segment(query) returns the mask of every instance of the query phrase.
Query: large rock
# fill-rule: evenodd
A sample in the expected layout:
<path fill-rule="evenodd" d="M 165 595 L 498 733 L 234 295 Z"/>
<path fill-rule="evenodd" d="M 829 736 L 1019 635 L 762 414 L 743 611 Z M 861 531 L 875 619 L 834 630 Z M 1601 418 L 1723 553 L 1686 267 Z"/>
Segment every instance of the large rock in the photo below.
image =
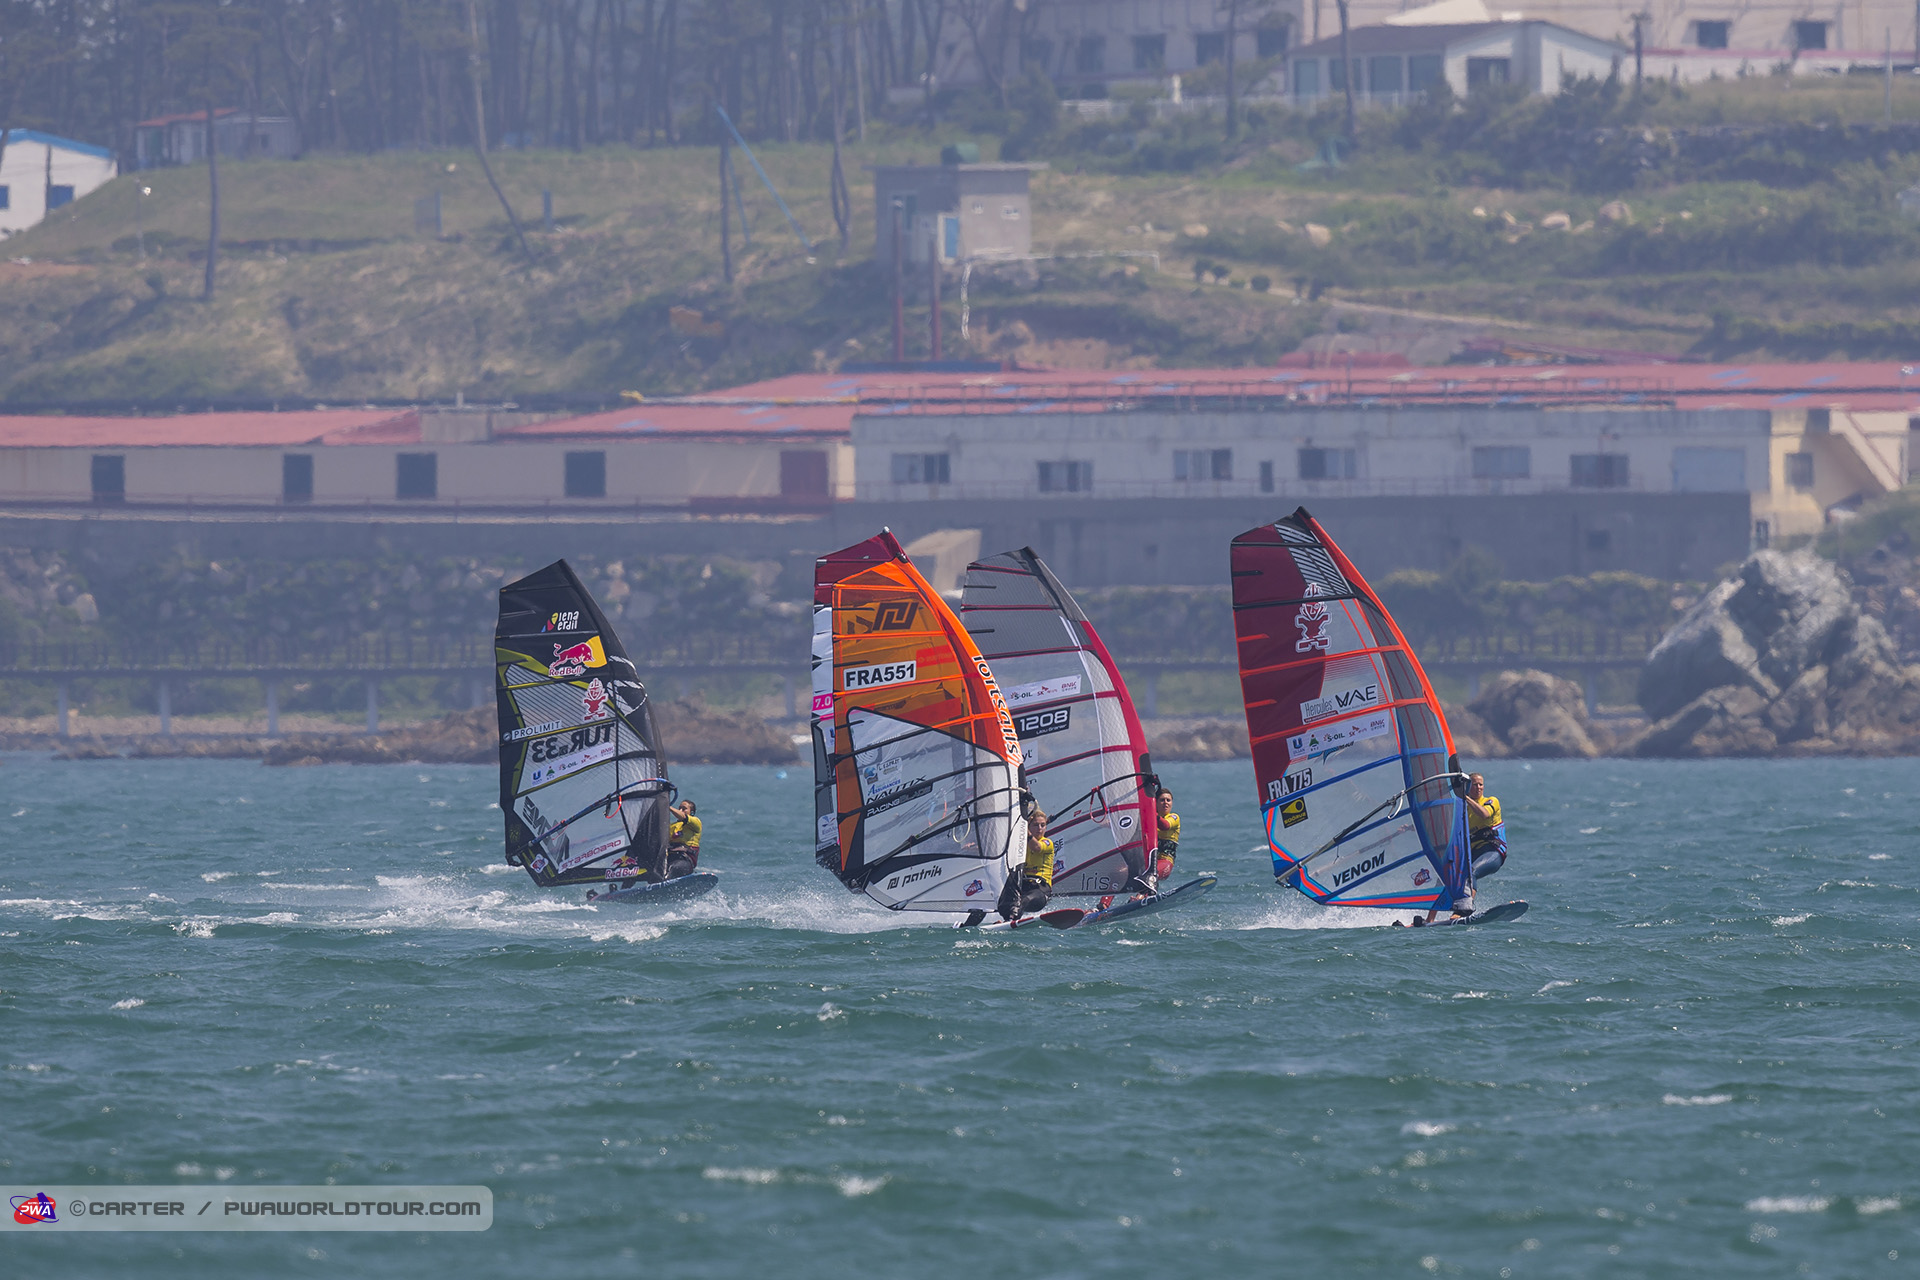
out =
<path fill-rule="evenodd" d="M 1476 714 L 1466 708 L 1443 704 L 1443 710 L 1454 741 L 1455 749 L 1465 763 L 1479 760 L 1508 758 L 1512 753 L 1506 742 Z"/>
<path fill-rule="evenodd" d="M 1143 722 L 1150 752 L 1155 762 L 1176 761 L 1218 761 L 1250 757 L 1249 735 L 1244 719 L 1204 717 L 1150 719 Z"/>
<path fill-rule="evenodd" d="M 1920 736 L 1920 666 L 1906 666 L 1886 629 L 1855 604 L 1848 579 L 1837 567 L 1806 552 L 1761 551 L 1748 559 L 1736 575 L 1707 594 L 1656 646 L 1640 679 L 1640 701 L 1654 722 L 1632 745 L 1634 755 L 1687 757 L 1848 752 L 1886 754 L 1908 751 Z"/>
<path fill-rule="evenodd" d="M 1595 758 L 1611 749 L 1611 736 L 1589 719 L 1582 689 L 1570 681 L 1536 670 L 1500 673 L 1487 682 L 1467 709 L 1503 742 L 1512 756 L 1527 758 Z"/>

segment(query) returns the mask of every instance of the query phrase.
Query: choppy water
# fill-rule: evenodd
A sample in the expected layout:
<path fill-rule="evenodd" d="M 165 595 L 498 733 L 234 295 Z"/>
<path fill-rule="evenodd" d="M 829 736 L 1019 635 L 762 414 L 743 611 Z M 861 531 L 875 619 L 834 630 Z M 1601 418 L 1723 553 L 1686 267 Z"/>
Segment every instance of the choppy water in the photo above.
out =
<path fill-rule="evenodd" d="M 435 767 L 272 769 L 232 762 L 59 763 L 13 756 L 0 765 L 6 852 L 0 863 L 0 1174 L 19 1192 L 37 1183 L 487 1183 L 497 1195 L 496 1227 L 482 1236 L 163 1235 L 5 1238 L 9 1275 L 285 1276 L 1410 1275 L 1910 1274 L 1920 1256 L 1920 1000 L 1914 972 L 1920 794 L 1914 762 L 1505 765 L 1493 771 L 1517 853 L 1484 895 L 1535 903 L 1517 925 L 1387 932 L 1378 913 L 1331 915 L 1277 889 L 1256 856 L 1251 779 L 1240 765 L 1172 768 L 1187 831 L 1181 871 L 1221 870 L 1223 885 L 1197 907 L 1111 930 L 970 937 L 864 905 L 809 863 L 809 782 L 800 770 L 684 768 L 725 892 L 667 914 L 589 907 L 499 867 L 490 770 Z"/>

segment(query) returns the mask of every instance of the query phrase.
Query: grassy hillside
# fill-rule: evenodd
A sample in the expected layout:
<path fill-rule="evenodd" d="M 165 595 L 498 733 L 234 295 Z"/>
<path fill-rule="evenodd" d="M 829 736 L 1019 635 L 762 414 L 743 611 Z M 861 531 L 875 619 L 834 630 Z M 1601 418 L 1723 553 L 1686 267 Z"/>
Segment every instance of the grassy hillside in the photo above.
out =
<path fill-rule="evenodd" d="M 975 275 L 970 342 L 959 341 L 958 298 L 947 292 L 947 350 L 1087 366 L 1265 363 L 1316 333 L 1346 333 L 1438 360 L 1472 334 L 1715 355 L 1910 356 L 1920 349 L 1920 230 L 1896 211 L 1892 194 L 1920 177 L 1910 135 L 1855 132 L 1846 147 L 1767 141 L 1689 169 L 1663 130 L 1733 123 L 1877 120 L 1882 86 L 1866 78 L 1803 85 L 1765 77 L 1632 100 L 1467 104 L 1462 111 L 1366 115 L 1358 152 L 1345 167 L 1301 166 L 1338 126 L 1337 113 L 1252 112 L 1248 137 L 1229 147 L 1208 119 L 1075 125 L 1041 104 L 1027 118 L 971 119 L 1053 166 L 1034 181 L 1036 249 L 1083 254 L 1125 250 L 1158 258 L 1087 258 Z M 933 135 L 897 126 L 847 156 L 855 220 L 842 258 L 827 205 L 828 147 L 767 145 L 761 157 L 816 245 L 809 257 L 744 164 L 753 245 L 735 240 L 737 282 L 722 283 L 713 151 L 504 152 L 494 160 L 533 246 L 521 255 L 471 153 L 337 156 L 222 166 L 223 253 L 216 299 L 199 300 L 207 199 L 204 167 L 123 177 L 7 243 L 0 275 L 0 403 L 70 406 L 227 400 L 608 399 L 627 387 L 657 392 L 709 387 L 888 352 L 886 283 L 870 261 L 874 212 L 864 164 L 928 158 L 964 121 Z M 1589 165 L 1557 155 L 1560 133 L 1598 121 L 1619 136 Z M 668 324 L 673 306 L 689 306 L 726 325 L 722 337 L 688 336 Z M 441 192 L 445 238 L 413 231 L 413 201 Z M 1920 120 L 1920 85 L 1901 81 L 1895 119 Z M 910 314 L 909 355 L 924 353 L 925 302 Z M 541 188 L 553 190 L 555 230 L 541 228 Z M 1613 199 L 1631 206 L 1631 223 L 1600 216 Z"/>

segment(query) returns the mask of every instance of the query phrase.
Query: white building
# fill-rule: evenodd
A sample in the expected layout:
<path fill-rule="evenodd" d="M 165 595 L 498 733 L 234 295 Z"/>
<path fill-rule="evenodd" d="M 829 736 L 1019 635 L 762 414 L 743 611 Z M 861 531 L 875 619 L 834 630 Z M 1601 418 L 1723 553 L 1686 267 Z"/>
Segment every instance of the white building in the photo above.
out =
<path fill-rule="evenodd" d="M 5 134 L 5 152 L 0 157 L 0 235 L 9 235 L 39 223 L 50 211 L 63 207 L 113 179 L 118 171 L 114 155 L 109 149 L 33 131 L 15 129 Z"/>
<path fill-rule="evenodd" d="M 1354 70 L 1354 91 L 1360 101 L 1395 106 L 1446 81 L 1455 95 L 1464 96 L 1480 84 L 1522 84 L 1535 93 L 1557 93 L 1565 76 L 1605 78 L 1630 55 L 1625 47 L 1548 21 L 1492 21 L 1462 24 L 1397 24 L 1360 27 L 1348 31 L 1345 50 Z M 1294 98 L 1305 101 L 1344 95 L 1346 83 L 1340 36 L 1334 35 L 1297 49 L 1290 59 L 1290 87 Z"/>

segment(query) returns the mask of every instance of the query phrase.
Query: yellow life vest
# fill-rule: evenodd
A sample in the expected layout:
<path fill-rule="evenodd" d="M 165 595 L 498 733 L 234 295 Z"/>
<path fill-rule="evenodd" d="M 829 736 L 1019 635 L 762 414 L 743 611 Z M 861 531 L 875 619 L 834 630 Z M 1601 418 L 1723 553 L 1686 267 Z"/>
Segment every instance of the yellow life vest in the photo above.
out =
<path fill-rule="evenodd" d="M 1181 821 L 1178 815 L 1170 812 L 1158 818 L 1159 841 L 1163 844 L 1168 843 L 1177 844 L 1180 838 L 1181 828 Z"/>
<path fill-rule="evenodd" d="M 1030 837 L 1024 868 L 1029 877 L 1051 885 L 1055 864 L 1055 844 L 1051 839 Z"/>
<path fill-rule="evenodd" d="M 1468 817 L 1470 833 L 1491 829 L 1501 823 L 1503 819 L 1500 803 L 1496 798 L 1490 795 L 1483 795 L 1479 802 L 1491 811 L 1492 817 L 1484 817 L 1469 805 L 1468 810 Z"/>
<path fill-rule="evenodd" d="M 691 816 L 683 820 L 673 823 L 670 829 L 670 845 L 682 846 L 698 850 L 701 840 L 701 820 Z"/>

